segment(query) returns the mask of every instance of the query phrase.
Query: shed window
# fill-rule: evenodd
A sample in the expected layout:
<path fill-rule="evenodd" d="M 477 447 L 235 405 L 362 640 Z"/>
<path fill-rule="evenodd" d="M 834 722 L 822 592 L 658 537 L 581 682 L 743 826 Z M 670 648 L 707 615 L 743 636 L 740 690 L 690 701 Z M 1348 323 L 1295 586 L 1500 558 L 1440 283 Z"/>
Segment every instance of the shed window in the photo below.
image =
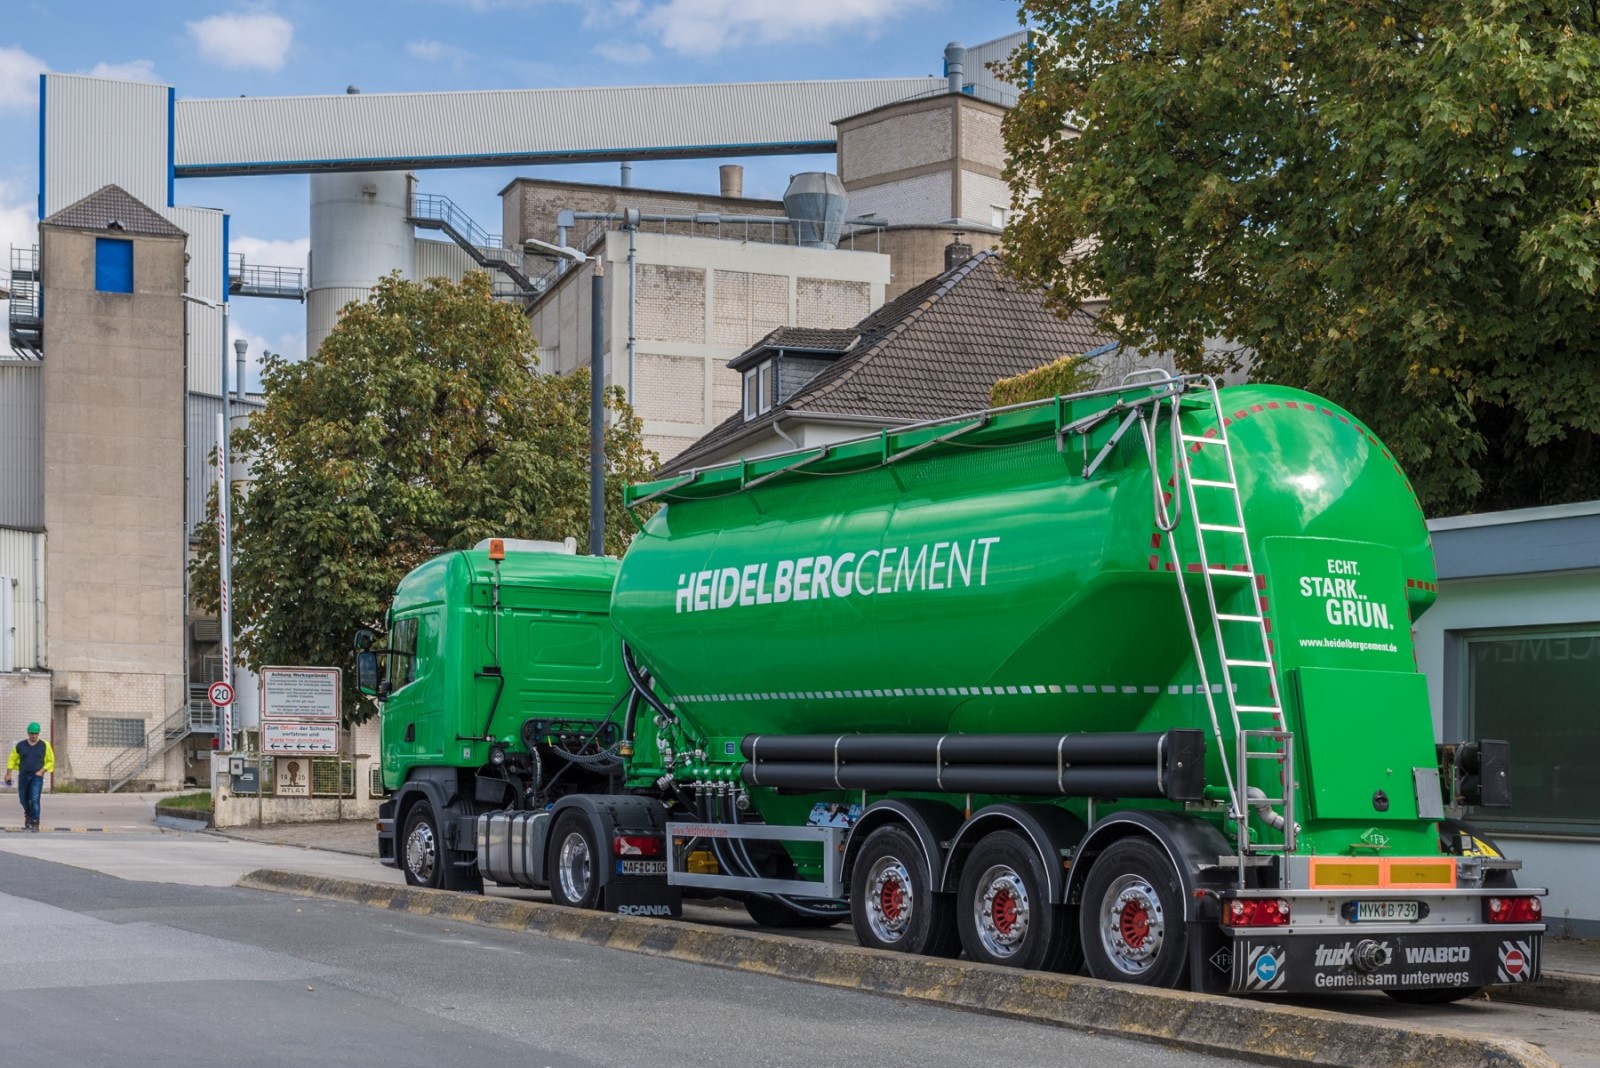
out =
<path fill-rule="evenodd" d="M 145 746 L 146 723 L 142 718 L 89 717 L 87 721 L 87 744 L 91 747 L 135 748 Z"/>
<path fill-rule="evenodd" d="M 95 287 L 99 292 L 133 293 L 133 244 L 130 240 L 111 238 L 96 238 Z"/>

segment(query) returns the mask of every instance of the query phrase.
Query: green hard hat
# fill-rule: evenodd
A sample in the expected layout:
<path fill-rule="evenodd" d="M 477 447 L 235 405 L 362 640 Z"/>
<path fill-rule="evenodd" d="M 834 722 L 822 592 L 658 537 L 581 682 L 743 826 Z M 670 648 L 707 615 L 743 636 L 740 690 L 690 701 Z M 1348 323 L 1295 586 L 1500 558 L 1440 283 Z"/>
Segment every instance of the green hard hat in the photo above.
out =
<path fill-rule="evenodd" d="M 35 734 L 40 733 L 40 725 L 36 722 L 30 722 L 27 727 L 27 734 Z"/>

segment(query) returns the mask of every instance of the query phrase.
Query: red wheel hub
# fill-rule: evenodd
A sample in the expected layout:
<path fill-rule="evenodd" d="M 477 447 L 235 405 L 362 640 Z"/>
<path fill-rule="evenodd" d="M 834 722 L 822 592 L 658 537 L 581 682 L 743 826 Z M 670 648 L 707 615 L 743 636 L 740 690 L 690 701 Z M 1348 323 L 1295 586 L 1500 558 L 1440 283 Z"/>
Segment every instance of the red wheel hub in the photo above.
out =
<path fill-rule="evenodd" d="M 885 919 L 891 923 L 899 919 L 905 906 L 905 894 L 903 885 L 896 879 L 884 880 L 879 896 L 880 910 Z"/>
<path fill-rule="evenodd" d="M 1135 902 L 1128 902 L 1123 906 L 1119 919 L 1120 934 L 1127 945 L 1135 949 L 1141 948 L 1150 932 L 1150 917 L 1143 905 Z"/>
<path fill-rule="evenodd" d="M 990 912 L 996 929 L 1002 936 L 1009 935 L 1015 926 L 1017 919 L 1017 903 L 1015 897 L 1008 891 L 1002 891 L 994 897 Z"/>

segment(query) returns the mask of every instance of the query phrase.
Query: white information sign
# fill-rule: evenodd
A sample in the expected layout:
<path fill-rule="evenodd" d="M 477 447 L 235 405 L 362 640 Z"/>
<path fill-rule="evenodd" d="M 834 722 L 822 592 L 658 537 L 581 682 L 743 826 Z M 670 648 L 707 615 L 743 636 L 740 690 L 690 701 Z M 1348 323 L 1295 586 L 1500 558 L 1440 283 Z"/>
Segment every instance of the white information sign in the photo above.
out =
<path fill-rule="evenodd" d="M 311 761 L 304 757 L 280 757 L 276 759 L 274 782 L 274 792 L 276 796 L 299 797 L 309 797 L 311 793 Z"/>
<path fill-rule="evenodd" d="M 337 754 L 339 750 L 338 725 L 334 723 L 322 724 L 295 723 L 281 721 L 263 720 L 261 726 L 263 751 L 268 754 Z"/>
<path fill-rule="evenodd" d="M 322 722 L 338 724 L 340 719 L 341 671 L 337 668 L 293 667 L 266 667 L 261 670 L 261 701 L 260 714 L 263 721 Z"/>

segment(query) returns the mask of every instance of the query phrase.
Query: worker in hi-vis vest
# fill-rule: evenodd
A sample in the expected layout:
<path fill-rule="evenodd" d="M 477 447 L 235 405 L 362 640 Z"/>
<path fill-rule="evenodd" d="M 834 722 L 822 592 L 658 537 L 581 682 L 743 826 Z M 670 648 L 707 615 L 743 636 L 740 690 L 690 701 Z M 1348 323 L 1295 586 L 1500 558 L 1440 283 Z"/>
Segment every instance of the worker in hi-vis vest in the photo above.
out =
<path fill-rule="evenodd" d="M 8 758 L 4 780 L 6 786 L 11 786 L 13 773 L 17 773 L 19 798 L 24 812 L 26 830 L 38 832 L 40 825 L 40 802 L 44 776 L 54 771 L 55 762 L 53 750 L 49 742 L 40 738 L 40 724 L 31 721 L 27 728 L 27 738 L 17 742 Z"/>

